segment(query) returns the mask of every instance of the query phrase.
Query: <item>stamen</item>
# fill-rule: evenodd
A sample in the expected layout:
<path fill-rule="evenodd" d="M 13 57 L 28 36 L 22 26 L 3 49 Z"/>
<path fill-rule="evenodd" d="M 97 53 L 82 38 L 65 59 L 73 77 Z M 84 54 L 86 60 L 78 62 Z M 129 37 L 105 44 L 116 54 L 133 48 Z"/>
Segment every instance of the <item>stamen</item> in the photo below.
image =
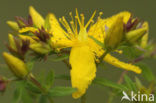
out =
<path fill-rule="evenodd" d="M 85 26 L 85 28 L 87 28 L 93 19 L 96 13 L 96 11 L 94 11 L 94 12 L 89 20 Z"/>
<path fill-rule="evenodd" d="M 70 15 L 73 22 L 74 22 L 74 19 L 71 11 L 69 14 Z"/>
<path fill-rule="evenodd" d="M 70 21 L 71 26 L 74 33 L 75 34 L 77 34 L 77 29 L 76 31 L 77 27 L 76 29 L 77 23 L 75 26 L 76 21 L 77 22 L 76 20 L 74 24 L 74 19 L 71 11 L 69 14 L 71 17 L 72 21 Z"/>
<path fill-rule="evenodd" d="M 80 14 L 81 18 L 81 23 L 84 27 L 84 21 L 85 17 L 84 19 L 84 14 Z"/>
<path fill-rule="evenodd" d="M 62 19 L 63 18 L 59 18 L 59 20 L 64 27 L 65 27 L 65 25 Z"/>
<path fill-rule="evenodd" d="M 103 12 L 99 12 L 99 16 L 97 17 L 97 21 L 99 21 L 100 20 L 102 15 L 103 15 Z"/>
<path fill-rule="evenodd" d="M 69 37 L 70 35 L 62 29 L 59 31 L 63 31 L 63 32 L 68 39 L 71 37 Z M 66 26 L 62 19 L 63 18 L 59 18 L 59 20 L 64 27 L 66 28 Z M 59 27 L 58 29 L 60 29 Z"/>
<path fill-rule="evenodd" d="M 78 34 L 77 25 L 77 20 L 75 15 L 75 34 Z"/>
<path fill-rule="evenodd" d="M 94 20 L 92 20 L 90 24 L 90 27 L 93 26 L 94 22 Z"/>
<path fill-rule="evenodd" d="M 67 28 L 68 33 L 73 34 L 73 33 L 69 25 L 64 16 L 62 18 L 65 25 L 66 30 Z"/>
<path fill-rule="evenodd" d="M 75 18 L 77 19 L 80 26 L 81 27 L 82 26 L 79 16 L 77 8 L 76 9 L 76 17 Z"/>
<path fill-rule="evenodd" d="M 75 35 L 75 26 L 73 21 L 70 21 L 71 26 L 74 33 Z"/>
<path fill-rule="evenodd" d="M 99 16 L 100 18 L 103 14 L 103 12 L 99 12 Z"/>
<path fill-rule="evenodd" d="M 62 19 L 63 18 L 59 18 L 59 20 L 64 27 L 66 28 L 66 26 Z"/>

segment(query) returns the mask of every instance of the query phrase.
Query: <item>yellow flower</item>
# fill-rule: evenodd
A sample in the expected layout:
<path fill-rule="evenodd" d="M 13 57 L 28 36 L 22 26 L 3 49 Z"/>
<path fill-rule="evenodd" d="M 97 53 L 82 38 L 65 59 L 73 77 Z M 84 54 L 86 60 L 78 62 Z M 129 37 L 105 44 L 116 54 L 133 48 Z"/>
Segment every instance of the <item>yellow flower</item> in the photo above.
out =
<path fill-rule="evenodd" d="M 23 77 L 27 76 L 28 73 L 26 65 L 23 61 L 16 57 L 8 53 L 4 52 L 3 55 L 4 58 L 6 63 L 9 67 L 12 72 L 18 77 L 21 78 L 25 78 Z"/>
<path fill-rule="evenodd" d="M 36 27 L 41 28 L 44 24 L 45 21 L 44 20 L 42 16 L 31 6 L 30 5 L 29 10 L 30 16 L 32 17 L 33 23 Z"/>
<path fill-rule="evenodd" d="M 93 18 L 95 14 L 95 12 L 89 21 L 85 26 L 84 23 L 84 17 L 82 14 L 81 17 L 82 20 L 80 20 L 77 10 L 76 12 L 76 21 L 75 23 L 73 19 L 71 22 L 71 24 L 72 28 L 71 29 L 68 23 L 64 17 L 61 18 L 60 21 L 64 26 L 66 28 L 67 32 L 61 28 L 61 27 L 54 15 L 52 13 L 49 17 L 51 26 L 50 32 L 52 32 L 53 36 L 51 39 L 56 47 L 58 46 L 65 47 L 72 47 L 70 55 L 70 63 L 72 68 L 70 72 L 71 72 L 71 80 L 72 86 L 73 88 L 77 88 L 78 90 L 77 92 L 73 93 L 73 97 L 76 98 L 78 98 L 82 96 L 86 91 L 86 88 L 87 90 L 89 84 L 91 84 L 92 80 L 95 78 L 96 72 L 95 56 L 93 52 L 91 51 L 89 46 L 88 43 L 88 34 L 86 30 L 86 29 L 90 23 Z M 77 22 L 78 22 L 80 27 L 80 31 L 78 33 L 77 26 Z M 73 15 L 71 14 L 70 14 L 71 16 Z"/>
<path fill-rule="evenodd" d="M 61 23 L 65 28 L 66 30 L 63 29 L 60 25 L 56 18 L 53 14 L 49 14 L 49 19 L 50 27 L 51 25 L 50 31 L 53 35 L 51 39 L 55 47 L 64 48 L 68 47 L 72 47 L 71 50 L 69 61 L 71 65 L 72 68 L 70 72 L 71 76 L 71 83 L 73 88 L 77 88 L 78 90 L 77 92 L 73 93 L 73 98 L 78 98 L 85 94 L 86 90 L 91 83 L 94 78 L 95 78 L 96 74 L 96 72 L 95 55 L 99 57 L 104 53 L 104 50 L 97 44 L 91 39 L 90 40 L 89 35 L 92 36 L 103 43 L 106 36 L 106 33 L 104 29 L 105 24 L 109 29 L 113 23 L 114 18 L 118 17 L 119 16 L 114 16 L 105 20 L 101 19 L 99 15 L 98 19 L 99 18 L 96 23 L 89 28 L 88 33 L 87 30 L 88 26 L 93 22 L 93 18 L 95 14 L 95 11 L 93 14 L 90 19 L 87 23 L 88 24 L 84 25 L 84 16 L 85 15 L 81 14 L 81 20 L 80 18 L 77 9 L 76 11 L 76 15 L 74 19 L 71 12 L 70 15 L 72 19 L 70 22 L 70 26 L 68 23 L 65 18 L 66 17 L 63 17 L 59 19 Z M 103 60 L 113 65 L 124 69 L 133 71 L 137 73 L 140 73 L 141 71 L 139 67 L 131 65 L 131 64 L 124 63 L 113 57 L 109 54 Z M 130 17 L 130 13 L 126 12 L 122 12 L 124 13 L 117 14 L 123 17 L 123 22 L 127 22 L 128 21 L 128 17 Z M 76 24 L 80 24 L 79 25 L 80 30 L 78 32 L 78 25 Z"/>
<path fill-rule="evenodd" d="M 88 34 L 92 36 L 102 43 L 104 43 L 107 33 L 106 35 L 107 31 L 108 33 L 109 28 L 113 28 L 111 27 L 118 24 L 115 24 L 115 22 L 118 22 L 117 18 L 121 18 L 123 19 L 123 23 L 125 23 L 126 24 L 131 16 L 131 13 L 126 11 L 122 12 L 121 12 L 111 17 L 104 19 L 99 18 L 97 22 L 93 25 L 91 26 L 88 32 Z M 94 52 L 95 52 L 98 57 L 100 57 L 104 52 L 100 46 L 96 44 L 93 40 L 90 40 L 91 47 Z M 118 32 L 117 32 L 115 35 L 122 34 Z M 122 24 L 120 20 L 120 25 Z M 117 26 L 116 26 L 117 28 L 119 27 Z M 114 37 L 113 39 L 115 39 Z"/>
<path fill-rule="evenodd" d="M 122 12 L 121 12 L 109 18 L 103 19 L 98 20 L 95 24 L 91 26 L 88 32 L 88 34 L 92 36 L 101 42 L 104 43 L 104 40 L 106 36 L 106 32 L 102 32 L 104 31 L 99 27 L 102 27 L 107 26 L 109 30 L 109 27 L 110 29 L 112 24 L 113 26 L 113 22 L 116 22 L 116 18 L 121 17 L 123 17 L 123 22 L 126 24 L 128 21 L 131 15 L 131 13 L 126 11 Z M 106 58 L 103 58 L 104 61 L 117 67 L 120 68 L 127 70 L 129 70 L 137 73 L 141 73 L 141 69 L 137 66 L 135 66 L 129 63 L 125 63 L 120 61 L 116 58 L 112 56 L 109 54 L 108 54 L 104 57 Z M 96 56 L 100 57 L 105 51 L 102 48 L 102 47 L 97 44 L 92 40 L 90 40 L 90 44 L 89 42 L 91 48 L 94 53 L 96 53 Z M 106 31 L 108 30 L 103 30 Z M 106 29 L 105 27 L 104 29 Z"/>

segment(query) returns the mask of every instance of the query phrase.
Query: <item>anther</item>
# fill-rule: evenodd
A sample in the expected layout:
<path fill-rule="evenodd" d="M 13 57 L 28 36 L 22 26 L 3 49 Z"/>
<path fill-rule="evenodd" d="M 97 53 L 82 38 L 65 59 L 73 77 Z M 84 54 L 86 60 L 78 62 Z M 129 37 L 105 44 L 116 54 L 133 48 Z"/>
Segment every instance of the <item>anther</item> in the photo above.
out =
<path fill-rule="evenodd" d="M 72 12 L 70 12 L 69 15 L 72 16 Z"/>
<path fill-rule="evenodd" d="M 65 21 L 65 17 L 63 15 L 62 20 Z"/>
<path fill-rule="evenodd" d="M 60 23 L 62 20 L 62 18 L 59 18 Z"/>
<path fill-rule="evenodd" d="M 70 21 L 70 24 L 74 24 L 74 22 L 72 21 Z"/>
<path fill-rule="evenodd" d="M 103 15 L 103 12 L 99 12 L 99 16 Z"/>

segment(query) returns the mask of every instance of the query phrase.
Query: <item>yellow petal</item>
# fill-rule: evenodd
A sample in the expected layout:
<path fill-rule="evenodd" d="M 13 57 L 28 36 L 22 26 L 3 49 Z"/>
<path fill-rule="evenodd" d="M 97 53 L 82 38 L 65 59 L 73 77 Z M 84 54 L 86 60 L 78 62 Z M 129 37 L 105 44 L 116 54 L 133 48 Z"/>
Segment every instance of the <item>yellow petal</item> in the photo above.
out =
<path fill-rule="evenodd" d="M 95 78 L 96 74 L 96 66 L 94 58 L 94 54 L 90 51 L 89 47 L 84 45 L 85 46 L 73 47 L 70 54 L 70 63 L 72 68 L 71 71 L 71 80 L 72 86 L 73 88 L 77 88 L 78 90 L 77 92 L 73 93 L 73 98 L 76 98 L 74 99 L 81 97 L 84 93 L 85 95 L 86 90 L 91 83 L 94 78 Z"/>
<path fill-rule="evenodd" d="M 105 33 L 102 28 L 103 28 L 104 24 L 105 25 L 104 21 L 103 23 L 101 18 L 100 20 L 98 20 L 95 24 L 91 26 L 88 32 L 88 35 L 91 36 L 92 36 L 102 43 L 104 43 Z M 88 43 L 91 49 L 95 54 L 96 52 L 96 54 L 99 58 L 103 53 L 102 47 L 97 44 L 93 39 L 89 38 L 88 41 Z"/>
<path fill-rule="evenodd" d="M 52 47 L 57 48 L 67 48 L 72 47 L 75 43 L 74 42 L 76 41 L 64 40 L 65 39 L 60 40 L 56 40 L 53 38 L 51 38 L 51 43 Z"/>
<path fill-rule="evenodd" d="M 104 41 L 105 36 L 105 32 L 103 28 L 105 25 L 105 21 L 104 23 L 102 19 L 101 19 L 99 20 L 95 23 L 95 24 L 90 27 L 88 31 L 88 35 L 92 36 L 98 40 L 99 41 L 103 43 Z"/>
<path fill-rule="evenodd" d="M 19 33 L 31 32 L 35 32 L 39 30 L 38 29 L 33 27 L 25 27 L 21 29 L 20 28 Z"/>
<path fill-rule="evenodd" d="M 101 19 L 96 22 L 95 24 L 91 26 L 88 32 L 88 34 L 92 36 L 102 43 L 104 43 L 104 40 L 106 36 L 106 32 L 107 30 L 105 29 L 109 29 L 116 20 L 118 17 L 123 17 L 123 22 L 126 23 L 127 23 L 131 15 L 131 13 L 127 11 L 122 11 L 124 12 L 121 12 L 111 17 L 105 19 Z M 89 39 L 89 44 L 93 52 L 95 52 L 98 57 L 100 57 L 104 52 L 100 46 L 93 41 L 95 40 Z"/>
<path fill-rule="evenodd" d="M 24 78 L 28 73 L 26 66 L 26 65 L 23 61 L 16 57 L 8 53 L 4 52 L 3 55 L 4 58 L 6 63 L 9 67 L 9 68 L 16 76 L 20 78 Z"/>
<path fill-rule="evenodd" d="M 123 22 L 126 24 L 131 16 L 131 13 L 127 11 L 124 11 L 119 13 L 115 15 L 114 15 L 111 17 L 104 19 L 103 22 L 105 22 L 107 27 L 109 28 L 114 22 L 118 17 L 123 17 Z"/>
<path fill-rule="evenodd" d="M 61 43 L 61 45 L 66 47 L 70 47 L 69 41 L 70 42 L 71 42 L 68 38 L 68 34 L 63 30 L 59 23 L 54 14 L 49 14 L 49 19 L 50 27 L 50 31 L 53 35 L 51 39 L 51 40 L 53 43 L 55 47 L 60 46 L 60 41 Z M 64 44 L 62 43 L 65 42 Z"/>
<path fill-rule="evenodd" d="M 143 27 L 145 27 L 147 32 L 146 33 L 141 39 L 141 47 L 144 48 L 147 46 L 148 40 L 149 28 L 148 22 L 144 22 Z"/>
<path fill-rule="evenodd" d="M 125 62 L 120 61 L 116 58 L 112 56 L 109 54 L 107 54 L 103 60 L 108 63 L 113 65 L 119 68 L 120 68 L 131 71 L 135 72 L 139 74 L 142 72 L 140 68 L 139 67 L 128 63 L 123 63 Z"/>
<path fill-rule="evenodd" d="M 31 15 L 33 22 L 33 24 L 39 28 L 41 28 L 44 24 L 44 20 L 42 16 L 31 6 L 29 8 L 30 17 Z"/>
<path fill-rule="evenodd" d="M 37 39 L 37 37 L 33 36 L 20 35 L 18 35 L 20 39 L 21 38 L 23 40 L 29 40 L 30 42 L 30 44 L 36 43 L 36 42 L 33 38 Z"/>

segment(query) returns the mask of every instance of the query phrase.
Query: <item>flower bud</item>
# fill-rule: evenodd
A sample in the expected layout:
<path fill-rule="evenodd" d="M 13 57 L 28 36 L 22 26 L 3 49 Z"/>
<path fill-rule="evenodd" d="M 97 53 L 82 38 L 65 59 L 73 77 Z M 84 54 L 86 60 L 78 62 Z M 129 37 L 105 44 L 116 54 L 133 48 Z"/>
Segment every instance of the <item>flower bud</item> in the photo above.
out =
<path fill-rule="evenodd" d="M 30 17 L 31 15 L 33 22 L 34 25 L 40 28 L 44 25 L 44 20 L 42 16 L 31 6 L 29 8 Z"/>
<path fill-rule="evenodd" d="M 7 21 L 7 23 L 11 29 L 15 30 L 16 31 L 20 30 L 19 29 L 19 27 L 17 23 L 13 21 Z"/>
<path fill-rule="evenodd" d="M 109 27 L 107 33 L 106 31 L 105 45 L 107 49 L 113 49 L 117 47 L 119 45 L 123 38 L 123 33 L 124 35 L 123 30 L 123 17 L 120 16 L 117 18 L 116 19 L 110 27 L 110 29 Z"/>
<path fill-rule="evenodd" d="M 33 43 L 35 44 L 31 44 L 30 47 L 33 51 L 39 54 L 48 54 L 51 50 L 50 46 L 44 43 Z"/>
<path fill-rule="evenodd" d="M 14 72 L 15 76 L 19 77 L 20 78 L 24 78 L 28 73 L 28 71 L 25 63 L 20 59 L 6 52 L 3 52 L 3 56 L 5 60 L 5 61 L 9 68 L 12 72 L 13 74 Z"/>
<path fill-rule="evenodd" d="M 9 44 L 12 49 L 17 50 L 15 40 L 12 34 L 9 34 L 8 36 L 9 40 Z"/>
<path fill-rule="evenodd" d="M 141 39 L 142 36 L 146 33 L 147 29 L 145 28 L 138 28 L 140 29 L 133 30 L 127 33 L 126 34 L 126 38 L 129 42 L 133 44 L 137 42 L 137 41 Z"/>
<path fill-rule="evenodd" d="M 0 92 L 4 92 L 6 89 L 7 82 L 1 77 L 0 78 Z"/>

